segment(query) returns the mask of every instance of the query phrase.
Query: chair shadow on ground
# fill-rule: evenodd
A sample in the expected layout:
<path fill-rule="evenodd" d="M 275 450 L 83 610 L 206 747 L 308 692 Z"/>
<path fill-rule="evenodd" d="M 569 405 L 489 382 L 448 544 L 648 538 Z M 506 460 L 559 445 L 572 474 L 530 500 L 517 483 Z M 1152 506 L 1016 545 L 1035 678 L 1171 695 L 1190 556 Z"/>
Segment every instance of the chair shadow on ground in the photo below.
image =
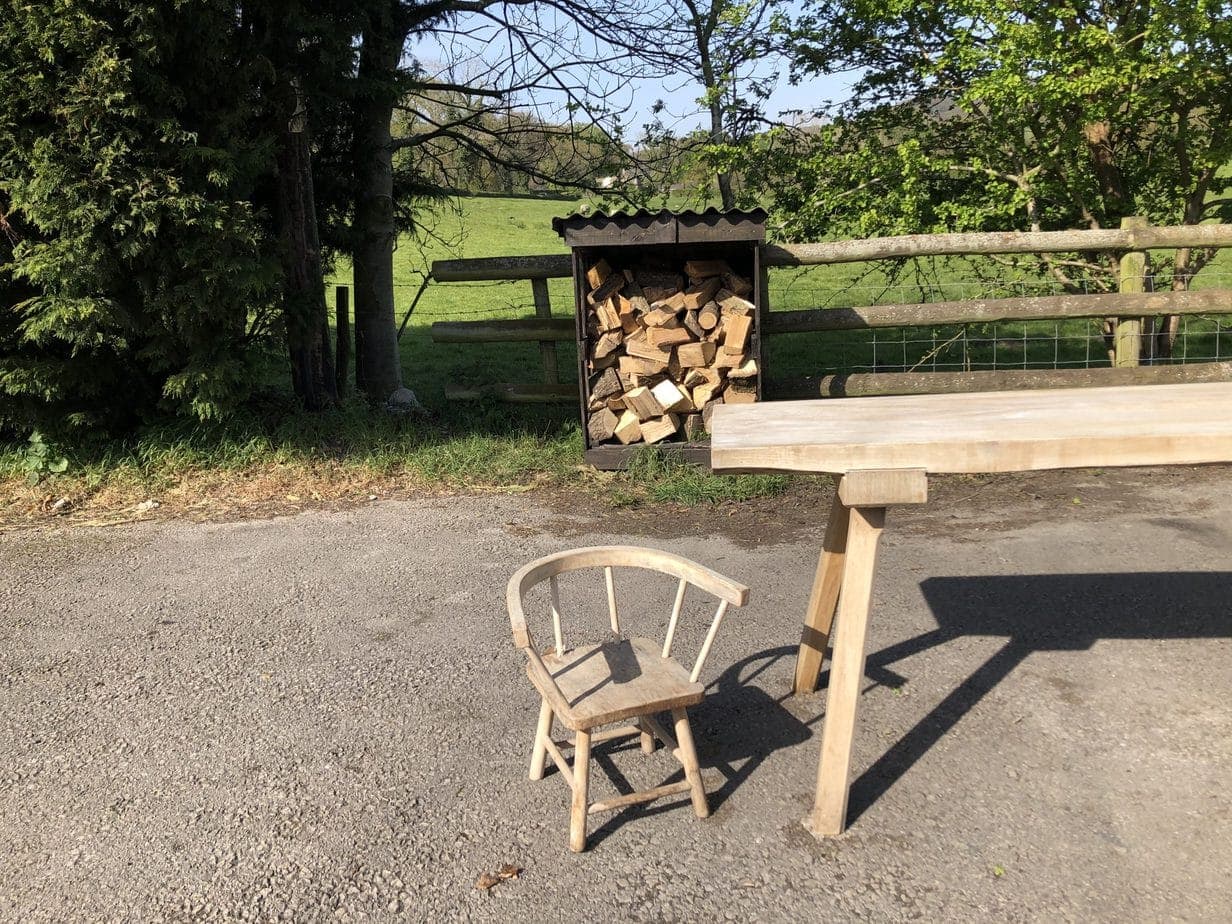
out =
<path fill-rule="evenodd" d="M 1005 642 L 851 784 L 848 823 L 881 798 L 935 744 L 1033 652 L 1086 650 L 1102 639 L 1168 640 L 1232 637 L 1232 572 L 1163 572 L 926 578 L 920 586 L 938 627 L 867 655 L 865 678 L 874 685 L 900 686 L 911 679 L 890 668 L 897 662 L 965 636 L 1002 637 Z M 820 730 L 824 711 L 804 721 L 785 708 L 788 689 L 771 694 L 752 682 L 780 661 L 794 662 L 796 643 L 761 651 L 732 665 L 712 684 L 705 702 L 690 711 L 703 772 L 718 770 L 725 780 L 709 793 L 711 812 L 716 811 L 777 749 L 805 744 Z M 620 811 L 599 822 L 591 842 L 596 843 L 628 822 L 664 811 L 690 812 L 687 795 Z M 638 748 L 636 740 L 597 746 L 593 756 L 622 793 L 635 789 L 610 759 L 615 752 Z M 828 657 L 819 687 L 828 683 Z M 684 778 L 678 770 L 662 782 Z"/>
<path fill-rule="evenodd" d="M 715 812 L 773 751 L 805 743 L 813 735 L 809 727 L 818 717 L 807 723 L 799 720 L 782 705 L 788 691 L 774 697 L 751 682 L 781 660 L 794 658 L 798 649 L 795 644 L 759 652 L 732 665 L 710 684 L 706 700 L 688 711 L 706 783 L 711 814 Z M 629 807 L 602 819 L 587 837 L 592 846 L 630 822 L 666 811 L 681 812 L 683 824 L 693 818 L 687 792 L 681 796 Z M 605 743 L 595 747 L 591 757 L 622 794 L 636 790 L 611 758 L 617 753 L 639 750 L 637 738 Z M 683 780 L 683 772 L 677 767 L 665 778 L 654 782 L 658 785 Z M 724 782 L 715 789 L 713 770 L 717 770 Z M 669 717 L 661 715 L 660 720 L 670 729 Z M 625 769 L 633 769 L 637 765 L 625 761 Z M 640 752 L 631 756 L 636 762 Z"/>

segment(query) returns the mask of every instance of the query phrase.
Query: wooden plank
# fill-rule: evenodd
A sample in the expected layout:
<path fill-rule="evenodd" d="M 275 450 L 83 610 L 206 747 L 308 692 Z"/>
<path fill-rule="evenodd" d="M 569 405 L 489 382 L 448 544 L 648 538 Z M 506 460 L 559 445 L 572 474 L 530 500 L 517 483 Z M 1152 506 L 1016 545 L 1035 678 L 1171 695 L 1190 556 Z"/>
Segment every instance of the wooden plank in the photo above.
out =
<path fill-rule="evenodd" d="M 1215 313 L 1232 313 L 1232 293 L 1227 290 L 1204 290 L 1195 292 L 1115 293 L 1024 297 L 1019 298 L 939 301 L 921 304 L 901 304 L 792 311 L 768 312 L 763 317 L 763 334 L 824 331 L 839 331 L 911 326 L 932 326 L 1003 321 L 1056 320 L 1110 316 Z"/>
<path fill-rule="evenodd" d="M 574 383 L 545 384 L 493 383 L 479 386 L 468 386 L 449 384 L 445 385 L 445 397 L 449 400 L 478 400 L 486 398 L 520 404 L 534 404 L 577 401 L 578 395 L 578 386 Z"/>
<path fill-rule="evenodd" d="M 768 396 L 773 399 L 839 398 L 949 393 L 987 392 L 1130 385 L 1142 385 L 1232 381 L 1232 362 L 1219 362 L 1120 368 L 1017 370 L 957 372 L 856 373 L 774 380 L 765 382 Z"/>
<path fill-rule="evenodd" d="M 433 261 L 430 274 L 432 279 L 438 282 L 452 282 L 563 278 L 571 276 L 571 255 L 561 254 L 522 256 L 507 256 Z"/>
<path fill-rule="evenodd" d="M 1109 251 L 1220 247 L 1232 247 L 1232 224 L 1204 224 L 1189 226 L 1159 227 L 1128 230 L 1113 229 L 1040 232 L 985 232 L 897 236 L 856 240 L 764 246 L 762 263 L 768 266 L 801 266 L 945 255 Z"/>
<path fill-rule="evenodd" d="M 927 476 L 923 469 L 891 469 L 887 470 L 852 470 L 843 475 L 837 487 L 838 496 L 846 507 L 883 506 L 902 504 L 922 504 L 927 502 Z"/>
<path fill-rule="evenodd" d="M 856 401 L 791 401 L 717 406 L 711 422 L 713 468 L 722 471 L 801 471 L 842 473 L 856 469 L 922 468 L 930 473 L 973 473 L 1027 471 L 1064 468 L 1196 464 L 1232 461 L 1232 382 L 871 398 Z"/>
<path fill-rule="evenodd" d="M 816 688 L 829 638 L 842 583 L 850 512 L 835 492 L 806 614 L 796 663 L 793 690 L 796 695 L 813 692 Z"/>
<path fill-rule="evenodd" d="M 441 321 L 432 323 L 431 335 L 434 342 L 447 343 L 472 343 L 538 341 L 565 341 L 574 340 L 576 336 L 575 322 L 571 319 L 542 317 L 531 318 L 475 321 Z"/>
<path fill-rule="evenodd" d="M 769 267 L 786 267 L 942 255 L 1138 250 L 1219 247 L 1232 247 L 1232 224 L 1206 224 L 1193 226 L 1159 227 L 1127 231 L 1117 229 L 1040 232 L 964 233 L 936 235 L 914 235 L 818 243 L 763 245 L 762 264 Z M 568 254 L 440 260 L 432 262 L 431 278 L 438 282 L 488 281 L 542 278 L 565 278 L 571 276 L 571 260 Z"/>
<path fill-rule="evenodd" d="M 845 827 L 852 745 L 859 696 L 865 661 L 865 646 L 878 544 L 884 526 L 885 508 L 872 507 L 852 509 L 830 684 L 828 688 L 821 757 L 819 763 L 815 804 L 805 824 L 818 835 L 838 835 Z"/>

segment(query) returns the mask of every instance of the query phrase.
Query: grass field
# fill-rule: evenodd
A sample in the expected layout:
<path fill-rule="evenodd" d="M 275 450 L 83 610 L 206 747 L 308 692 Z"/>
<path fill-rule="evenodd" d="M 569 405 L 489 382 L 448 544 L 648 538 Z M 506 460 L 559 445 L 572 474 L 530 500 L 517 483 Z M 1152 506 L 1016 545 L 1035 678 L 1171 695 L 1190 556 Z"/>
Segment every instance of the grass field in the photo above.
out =
<path fill-rule="evenodd" d="M 76 511 L 119 510 L 147 498 L 206 514 L 221 507 L 350 499 L 418 487 L 519 489 L 538 483 L 586 483 L 617 504 L 670 501 L 711 502 L 782 491 L 788 481 L 778 476 L 714 477 L 648 454 L 630 475 L 597 475 L 580 465 L 582 447 L 576 405 L 512 406 L 491 401 L 449 402 L 444 397 L 445 383 L 538 382 L 543 373 L 536 343 L 479 345 L 435 344 L 429 335 L 433 321 L 533 316 L 530 284 L 520 283 L 429 284 L 400 340 L 405 380 L 427 408 L 428 419 L 395 420 L 353 397 L 335 411 L 317 415 L 300 413 L 285 390 L 286 374 L 277 362 L 268 377 L 277 387 L 237 418 L 218 425 L 171 424 L 151 428 L 125 443 L 51 448 L 68 456 L 69 470 L 24 488 L 26 446 L 0 448 L 0 518 L 37 517 L 60 496 Z M 788 335 L 767 339 L 767 373 L 773 377 L 875 369 L 945 368 L 1040 367 L 1105 363 L 1097 321 L 1062 324 L 1002 324 L 982 327 Z M 550 221 L 575 209 L 577 202 L 476 197 L 440 206 L 415 236 L 403 240 L 395 260 L 396 295 L 400 321 L 434 259 L 566 252 Z M 852 265 L 772 272 L 770 301 L 774 310 L 1040 293 L 1049 289 L 1023 279 L 992 285 L 961 260 L 912 269 L 892 280 L 878 267 Z M 1214 318 L 1189 320 L 1182 345 L 1187 359 L 1229 358 L 1232 336 Z M 1224 252 L 1198 285 L 1232 288 L 1232 253 Z M 548 283 L 555 316 L 572 317 L 571 283 L 563 278 Z M 576 379 L 576 353 L 571 343 L 559 343 L 560 379 Z M 351 283 L 349 266 L 341 264 L 330 279 L 331 285 Z"/>

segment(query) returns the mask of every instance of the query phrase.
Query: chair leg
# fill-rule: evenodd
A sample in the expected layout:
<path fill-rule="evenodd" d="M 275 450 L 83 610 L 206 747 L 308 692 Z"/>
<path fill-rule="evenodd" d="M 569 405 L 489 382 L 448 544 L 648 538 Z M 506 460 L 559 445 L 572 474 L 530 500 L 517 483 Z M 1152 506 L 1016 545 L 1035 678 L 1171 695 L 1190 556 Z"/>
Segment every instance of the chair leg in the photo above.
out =
<path fill-rule="evenodd" d="M 572 851 L 580 853 L 585 850 L 588 809 L 588 789 L 591 735 L 589 731 L 577 731 L 574 755 L 572 767 L 573 785 L 571 809 L 569 846 Z"/>
<path fill-rule="evenodd" d="M 700 772 L 700 768 L 686 711 L 682 709 L 675 709 L 672 713 L 675 724 L 675 734 L 678 745 L 678 757 L 684 769 L 685 776 L 690 785 L 690 792 L 695 814 L 700 818 L 708 817 L 709 811 L 707 798 Z"/>
<path fill-rule="evenodd" d="M 640 739 L 641 749 L 644 754 L 649 755 L 654 753 L 656 745 L 655 738 L 649 727 L 648 723 L 640 717 L 637 721 L 638 726 L 641 730 Z"/>
<path fill-rule="evenodd" d="M 551 733 L 553 718 L 553 712 L 546 698 L 542 700 L 529 772 L 529 779 L 534 781 L 543 779 L 547 750 L 546 743 Z"/>

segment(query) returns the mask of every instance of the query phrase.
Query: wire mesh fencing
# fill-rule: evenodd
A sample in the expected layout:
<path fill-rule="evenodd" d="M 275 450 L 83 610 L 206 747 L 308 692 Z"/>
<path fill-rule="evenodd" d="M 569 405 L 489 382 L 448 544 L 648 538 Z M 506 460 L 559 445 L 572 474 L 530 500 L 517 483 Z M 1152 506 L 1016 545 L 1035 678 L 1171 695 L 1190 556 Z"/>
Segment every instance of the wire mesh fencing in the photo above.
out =
<path fill-rule="evenodd" d="M 1005 321 L 783 334 L 767 338 L 765 352 L 775 375 L 822 375 L 861 372 L 939 372 L 1084 369 L 1110 366 L 1113 354 L 1113 324 L 1099 317 L 1062 320 Z M 770 275 L 770 303 L 774 310 L 930 303 L 940 301 L 966 301 L 1061 294 L 1060 286 L 1045 279 L 995 283 L 930 281 L 890 285 L 811 282 L 801 275 Z M 1202 288 L 1228 290 L 1228 314 L 1179 315 L 1172 330 L 1164 327 L 1164 319 L 1149 318 L 1144 326 L 1141 364 L 1162 365 L 1232 360 L 1232 273 L 1202 273 Z M 1170 287 L 1170 279 L 1147 277 L 1148 289 Z M 1104 290 L 1091 280 L 1083 280 L 1080 289 L 1088 294 Z"/>

